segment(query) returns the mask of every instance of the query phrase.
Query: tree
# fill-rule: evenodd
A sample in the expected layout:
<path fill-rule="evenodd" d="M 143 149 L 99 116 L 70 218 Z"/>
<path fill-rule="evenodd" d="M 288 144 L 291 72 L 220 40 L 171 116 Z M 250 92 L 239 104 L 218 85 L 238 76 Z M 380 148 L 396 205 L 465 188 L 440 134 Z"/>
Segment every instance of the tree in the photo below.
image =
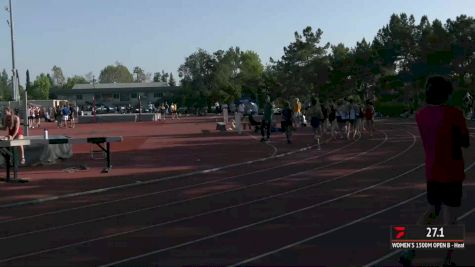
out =
<path fill-rule="evenodd" d="M 197 49 L 199 50 L 186 58 L 184 63 L 179 68 L 179 76 L 181 79 L 181 84 L 185 94 L 184 105 L 191 107 L 199 108 L 208 106 L 210 93 L 212 89 L 213 71 L 215 69 L 216 61 L 215 57 L 202 49 Z"/>
<path fill-rule="evenodd" d="M 44 100 L 48 99 L 49 93 L 51 87 L 51 83 L 49 78 L 43 73 L 41 73 L 36 79 L 29 93 L 32 99 L 40 100 Z"/>
<path fill-rule="evenodd" d="M 241 97 L 241 90 L 242 84 L 239 77 L 240 71 L 241 59 L 240 61 L 241 52 L 239 48 L 230 47 L 226 52 L 218 51 L 214 53 L 214 65 L 212 69 L 212 92 L 213 98 L 222 98 L 219 100 L 229 103 Z"/>
<path fill-rule="evenodd" d="M 110 65 L 106 67 L 100 72 L 99 79 L 100 83 L 126 83 L 133 82 L 133 77 L 129 70 L 123 65 L 117 62 L 116 65 Z"/>
<path fill-rule="evenodd" d="M 87 84 L 88 82 L 88 81 L 85 77 L 77 75 L 74 76 L 69 78 L 68 78 L 66 83 L 64 87 L 66 89 L 71 89 L 73 88 L 75 84 Z"/>
<path fill-rule="evenodd" d="M 94 78 L 95 78 L 93 72 L 89 72 L 85 74 L 84 77 L 88 83 L 92 83 Z"/>
<path fill-rule="evenodd" d="M 169 86 L 174 87 L 176 86 L 176 82 L 174 78 L 172 73 L 170 73 L 169 80 L 168 82 Z"/>
<path fill-rule="evenodd" d="M 325 88 L 324 95 L 327 96 L 332 96 L 341 97 L 348 94 L 348 89 L 351 88 L 352 80 L 351 81 L 352 68 L 351 63 L 352 59 L 350 49 L 340 42 L 338 45 L 331 47 L 330 63 L 331 73 L 329 83 Z"/>
<path fill-rule="evenodd" d="M 53 84 L 51 85 L 58 86 L 63 86 L 65 82 L 65 78 L 64 76 L 61 68 L 55 65 L 52 69 L 52 76 Z"/>
<path fill-rule="evenodd" d="M 155 74 L 154 72 L 153 78 L 153 82 L 160 82 L 161 80 L 161 74 L 160 72 L 156 72 Z"/>
<path fill-rule="evenodd" d="M 136 76 L 135 82 L 141 83 L 146 81 L 146 75 L 143 69 L 137 66 L 135 66 L 133 72 Z"/>
<path fill-rule="evenodd" d="M 259 95 L 259 89 L 263 77 L 264 67 L 261 62 L 259 55 L 253 51 L 244 51 L 240 56 L 240 71 L 239 75 L 240 81 L 242 85 L 241 93 L 258 101 Z"/>
<path fill-rule="evenodd" d="M 31 87 L 31 84 L 29 71 L 28 69 L 26 72 L 26 91 L 29 91 Z"/>
<path fill-rule="evenodd" d="M 167 83 L 168 83 L 168 80 L 169 74 L 164 72 L 164 70 L 162 70 L 161 79 L 162 82 Z"/>
<path fill-rule="evenodd" d="M 330 44 L 320 45 L 321 38 L 323 34 L 322 30 L 318 29 L 314 33 L 310 26 L 307 26 L 301 33 L 295 32 L 294 35 L 295 41 L 284 47 L 284 54 L 279 61 L 275 62 L 275 69 L 278 73 L 278 84 L 280 87 L 281 94 L 288 96 L 298 96 L 305 97 L 311 94 L 315 94 L 328 82 L 330 70 L 329 67 L 329 59 L 327 53 L 328 48 L 330 48 Z"/>
<path fill-rule="evenodd" d="M 5 69 L 1 72 L 0 79 L 0 99 L 4 101 L 7 101 L 12 99 L 12 96 L 10 83 L 8 74 L 6 70 Z"/>
<path fill-rule="evenodd" d="M 464 88 L 473 88 L 474 81 L 473 76 L 475 73 L 475 19 L 471 17 L 467 17 L 466 15 L 461 15 L 456 18 L 455 21 L 447 20 L 446 27 L 448 33 L 451 37 L 451 49 L 452 59 L 450 64 L 453 78 L 457 81 L 458 85 Z"/>

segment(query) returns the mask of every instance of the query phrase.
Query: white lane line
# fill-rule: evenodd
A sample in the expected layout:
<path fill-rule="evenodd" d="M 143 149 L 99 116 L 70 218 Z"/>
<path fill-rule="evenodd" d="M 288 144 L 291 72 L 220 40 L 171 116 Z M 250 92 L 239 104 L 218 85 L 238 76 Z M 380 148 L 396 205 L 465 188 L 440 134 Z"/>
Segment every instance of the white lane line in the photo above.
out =
<path fill-rule="evenodd" d="M 158 227 L 173 223 L 184 221 L 211 214 L 216 213 L 238 207 L 251 204 L 257 202 L 262 201 L 262 199 L 268 199 L 273 198 L 272 195 L 264 198 L 251 201 L 230 206 L 193 215 L 161 223 L 139 228 L 132 230 L 112 234 L 99 237 L 96 238 L 70 244 L 29 253 L 8 258 L 0 259 L 0 263 L 37 255 L 72 247 L 106 239 L 124 235 L 141 231 Z M 386 142 L 384 141 L 379 144 L 371 149 L 359 154 L 365 154 L 372 150 L 374 150 Z M 352 158 L 359 156 L 358 154 Z M 286 192 L 278 194 L 282 195 Z M 300 173 L 306 172 L 305 170 Z M 387 134 L 385 133 L 385 134 L 387 138 Z M 349 176 L 349 174 L 345 176 Z"/>
<path fill-rule="evenodd" d="M 420 197 L 426 194 L 426 192 L 422 193 L 417 195 L 416 196 L 385 209 L 379 211 L 374 213 L 339 226 L 324 232 L 309 237 L 268 252 L 259 255 L 242 261 L 238 263 L 229 266 L 233 267 L 245 264 L 268 256 L 282 251 L 305 243 L 318 238 L 342 229 L 355 224 L 363 221 L 370 218 L 389 210 L 407 203 Z M 396 254 L 401 251 L 396 251 L 384 256 L 378 261 L 373 262 L 364 266 L 371 266 L 383 260 Z M 459 216 L 458 221 L 467 216 L 471 213 L 475 212 L 475 208 L 460 217 Z M 405 173 L 412 172 L 416 169 L 420 168 L 424 166 L 424 164 L 420 164 L 419 166 Z M 474 166 L 475 166 L 475 162 L 465 169 L 466 172 Z M 370 187 L 375 187 L 382 184 L 388 181 L 383 181 L 382 183 L 376 184 Z M 358 191 L 366 191 L 366 189 Z M 389 179 L 394 181 L 394 178 Z"/>
<path fill-rule="evenodd" d="M 268 142 L 265 142 L 266 145 L 271 147 L 274 151 L 272 155 L 270 156 L 274 157 L 277 153 L 278 151 L 277 147 L 272 144 Z M 258 141 L 259 139 L 253 135 L 248 133 L 249 136 L 255 140 Z"/>
<path fill-rule="evenodd" d="M 291 244 L 287 245 L 275 250 L 262 254 L 252 258 L 247 259 L 238 263 L 231 265 L 232 267 L 237 266 L 254 261 L 259 259 L 276 253 L 310 241 L 337 231 L 363 221 L 390 210 L 408 203 L 426 194 L 425 193 L 421 193 L 417 195 L 406 200 L 393 205 L 386 208 L 349 222 L 316 235 L 311 236 L 307 238 Z"/>
<path fill-rule="evenodd" d="M 226 234 L 245 229 L 256 224 L 251 225 L 247 225 L 237 228 L 232 229 L 229 231 L 219 233 L 194 240 L 184 243 L 154 251 L 148 253 L 109 263 L 99 266 L 101 267 L 108 266 L 112 266 L 134 260 L 149 256 L 163 252 L 190 245 Z M 302 241 L 306 242 L 311 240 L 334 232 L 342 229 L 359 222 L 372 217 L 396 207 L 400 206 L 417 198 L 421 196 L 421 194 L 411 198 L 392 206 L 358 219 L 346 224 L 331 229 L 327 231 L 314 236 L 310 237 Z M 239 263 L 230 266 L 239 266 L 249 261 L 244 261 Z"/>
<path fill-rule="evenodd" d="M 115 186 L 102 188 L 79 192 L 60 195 L 37 199 L 25 201 L 11 203 L 5 204 L 0 205 L 0 209 L 30 205 L 40 204 L 46 202 L 63 199 L 94 194 L 101 193 L 109 191 L 134 187 L 170 180 L 192 176 L 202 174 L 210 173 L 210 169 L 202 170 L 165 177 L 144 181 L 138 183 L 136 182 Z M 221 167 L 215 168 L 217 172 L 218 171 L 226 169 L 248 165 L 258 162 L 270 160 L 275 158 L 275 156 L 269 156 L 254 160 L 225 165 Z M 301 152 L 306 151 L 317 146 L 313 145 L 284 153 L 282 154 L 286 155 L 290 155 Z"/>
<path fill-rule="evenodd" d="M 397 176 L 388 179 L 381 182 L 350 193 L 348 193 L 338 197 L 311 205 L 304 208 L 283 214 L 263 220 L 250 224 L 246 225 L 223 232 L 208 236 L 173 246 L 154 251 L 144 254 L 125 259 L 104 265 L 102 266 L 111 266 L 155 254 L 181 247 L 197 243 L 206 240 L 214 238 L 248 228 L 257 225 L 271 221 L 294 214 L 300 212 L 320 206 L 348 197 L 355 194 L 363 192 L 378 186 L 389 182 L 399 178 L 408 174 L 424 166 L 421 164 L 416 167 Z M 391 160 L 401 155 L 410 150 L 415 144 L 415 137 L 412 145 L 404 151 L 390 158 L 378 163 L 366 167 L 362 169 L 370 168 Z M 355 173 L 363 171 L 361 169 L 354 172 Z M 295 192 L 296 190 L 292 190 Z"/>
<path fill-rule="evenodd" d="M 122 198 L 98 203 L 91 204 L 70 208 L 63 209 L 47 212 L 21 217 L 0 221 L 0 224 L 7 223 L 15 222 L 23 220 L 41 217 L 41 216 L 52 215 L 88 208 L 101 206 L 109 204 L 132 200 L 135 199 L 140 198 L 167 193 L 180 190 L 187 189 L 213 183 L 220 182 L 236 178 L 254 174 L 263 172 L 287 166 L 294 165 L 298 163 L 316 159 L 337 152 L 350 146 L 356 143 L 355 141 L 335 149 L 316 156 L 311 157 L 293 161 L 280 165 L 257 170 L 255 171 L 240 174 L 223 178 L 211 180 L 205 182 L 183 186 L 144 194 L 136 195 L 129 197 Z M 277 157 L 285 154 L 281 154 L 275 157 Z"/>
<path fill-rule="evenodd" d="M 398 254 L 402 252 L 402 250 L 395 250 L 391 252 L 369 263 L 364 265 L 364 267 L 369 267 L 374 266 L 381 262 Z M 457 218 L 457 221 L 461 221 L 462 220 L 471 214 L 475 212 L 475 208 L 471 210 L 462 215 Z M 472 168 L 474 165 L 475 167 L 475 162 L 474 162 L 466 168 L 465 169 L 464 171 L 466 172 Z"/>
<path fill-rule="evenodd" d="M 280 180 L 289 177 L 291 177 L 308 172 L 318 170 L 344 162 L 360 156 L 377 148 L 386 142 L 383 141 L 379 144 L 368 151 L 357 154 L 354 156 L 338 162 L 325 165 L 291 174 L 292 175 L 284 175 L 276 178 L 253 184 L 239 187 L 228 190 L 211 193 L 192 198 L 169 202 L 149 207 L 123 212 L 101 217 L 97 217 L 95 218 L 62 225 L 39 229 L 32 231 L 19 233 L 1 237 L 0 240 L 10 239 L 28 235 L 62 229 L 83 224 L 101 221 L 109 219 L 142 212 L 164 207 L 191 202 L 196 200 L 209 198 L 215 196 L 221 195 L 254 187 Z M 252 203 L 279 196 L 280 195 L 293 192 L 294 191 L 285 191 L 284 193 L 269 195 L 264 198 L 252 201 Z M 333 181 L 336 178 L 332 178 L 313 184 L 315 186 Z M 346 176 L 337 177 L 338 179 Z"/>

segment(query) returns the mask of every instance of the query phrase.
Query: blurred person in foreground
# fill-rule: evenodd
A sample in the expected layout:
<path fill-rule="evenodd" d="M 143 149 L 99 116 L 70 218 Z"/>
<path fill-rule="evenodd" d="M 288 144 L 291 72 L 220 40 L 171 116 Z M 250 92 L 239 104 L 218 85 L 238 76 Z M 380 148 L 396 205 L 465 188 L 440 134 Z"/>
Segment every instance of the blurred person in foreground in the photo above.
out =
<path fill-rule="evenodd" d="M 462 205 L 462 187 L 465 177 L 462 147 L 468 148 L 470 136 L 465 118 L 461 110 L 446 105 L 453 92 L 452 84 L 442 76 L 435 76 L 428 79 L 426 85 L 426 106 L 419 110 L 416 115 L 416 119 L 425 152 L 425 171 L 427 183 L 427 199 L 429 204 L 428 208 L 418 221 L 421 226 L 431 224 L 442 213 L 444 226 L 456 224 L 458 208 Z M 411 262 L 415 255 L 415 250 L 406 251 L 401 255 L 400 262 L 405 266 L 410 266 Z M 452 260 L 453 250 L 448 250 L 443 266 L 455 266 Z"/>

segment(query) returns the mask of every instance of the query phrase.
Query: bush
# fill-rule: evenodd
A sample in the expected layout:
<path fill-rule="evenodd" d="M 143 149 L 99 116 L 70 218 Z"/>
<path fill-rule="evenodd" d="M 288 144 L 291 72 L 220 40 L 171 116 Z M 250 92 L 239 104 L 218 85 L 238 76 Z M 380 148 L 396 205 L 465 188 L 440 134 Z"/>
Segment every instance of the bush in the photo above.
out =
<path fill-rule="evenodd" d="M 399 117 L 400 114 L 410 109 L 410 106 L 406 104 L 401 103 L 389 102 L 377 102 L 375 106 L 375 111 L 380 113 L 384 115 L 385 116 L 395 117 Z"/>

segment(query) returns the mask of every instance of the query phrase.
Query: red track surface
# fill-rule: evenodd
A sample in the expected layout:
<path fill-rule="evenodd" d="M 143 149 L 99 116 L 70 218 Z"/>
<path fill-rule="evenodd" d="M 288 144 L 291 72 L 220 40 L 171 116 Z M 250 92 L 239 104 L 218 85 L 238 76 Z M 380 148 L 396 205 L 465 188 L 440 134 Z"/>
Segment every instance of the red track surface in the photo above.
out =
<path fill-rule="evenodd" d="M 125 142 L 113 144 L 113 171 L 108 174 L 99 174 L 104 162 L 89 160 L 89 145 L 74 146 L 75 157 L 56 165 L 21 169 L 21 175 L 32 180 L 26 184 L 0 184 L 0 266 L 95 266 L 100 265 L 157 266 L 210 265 L 265 265 L 360 266 L 376 261 L 378 265 L 397 266 L 397 254 L 377 260 L 389 254 L 388 226 L 396 224 L 413 224 L 426 207 L 425 192 L 422 149 L 415 126 L 408 121 L 392 121 L 405 124 L 378 123 L 379 132 L 372 138 L 364 137 L 356 142 L 336 141 L 322 144 L 322 149 L 296 150 L 313 145 L 309 129 L 299 129 L 292 145 L 288 145 L 281 134 L 275 134 L 270 144 L 259 143 L 251 134 L 216 133 L 214 118 L 192 118 L 158 124 L 149 122 L 124 124 L 80 125 L 75 129 L 50 129 L 50 134 L 64 134 L 72 136 L 123 135 Z M 475 213 L 474 167 L 467 171 L 466 189 L 460 214 L 466 214 L 462 221 L 466 226 L 466 250 L 456 251 L 455 260 L 458 264 L 474 265 Z M 445 251 L 418 253 L 417 264 L 440 265 Z M 13 203 L 23 203 L 59 195 L 59 199 L 39 204 L 4 207 Z M 466 167 L 475 161 L 474 148 L 465 151 Z M 69 173 L 63 170 L 86 163 L 88 170 Z M 75 196 L 65 194 L 89 191 L 107 187 L 106 191 Z M 246 163 L 220 168 L 227 164 Z M 215 168 L 207 173 L 197 171 Z M 268 158 L 288 152 L 285 156 Z"/>

